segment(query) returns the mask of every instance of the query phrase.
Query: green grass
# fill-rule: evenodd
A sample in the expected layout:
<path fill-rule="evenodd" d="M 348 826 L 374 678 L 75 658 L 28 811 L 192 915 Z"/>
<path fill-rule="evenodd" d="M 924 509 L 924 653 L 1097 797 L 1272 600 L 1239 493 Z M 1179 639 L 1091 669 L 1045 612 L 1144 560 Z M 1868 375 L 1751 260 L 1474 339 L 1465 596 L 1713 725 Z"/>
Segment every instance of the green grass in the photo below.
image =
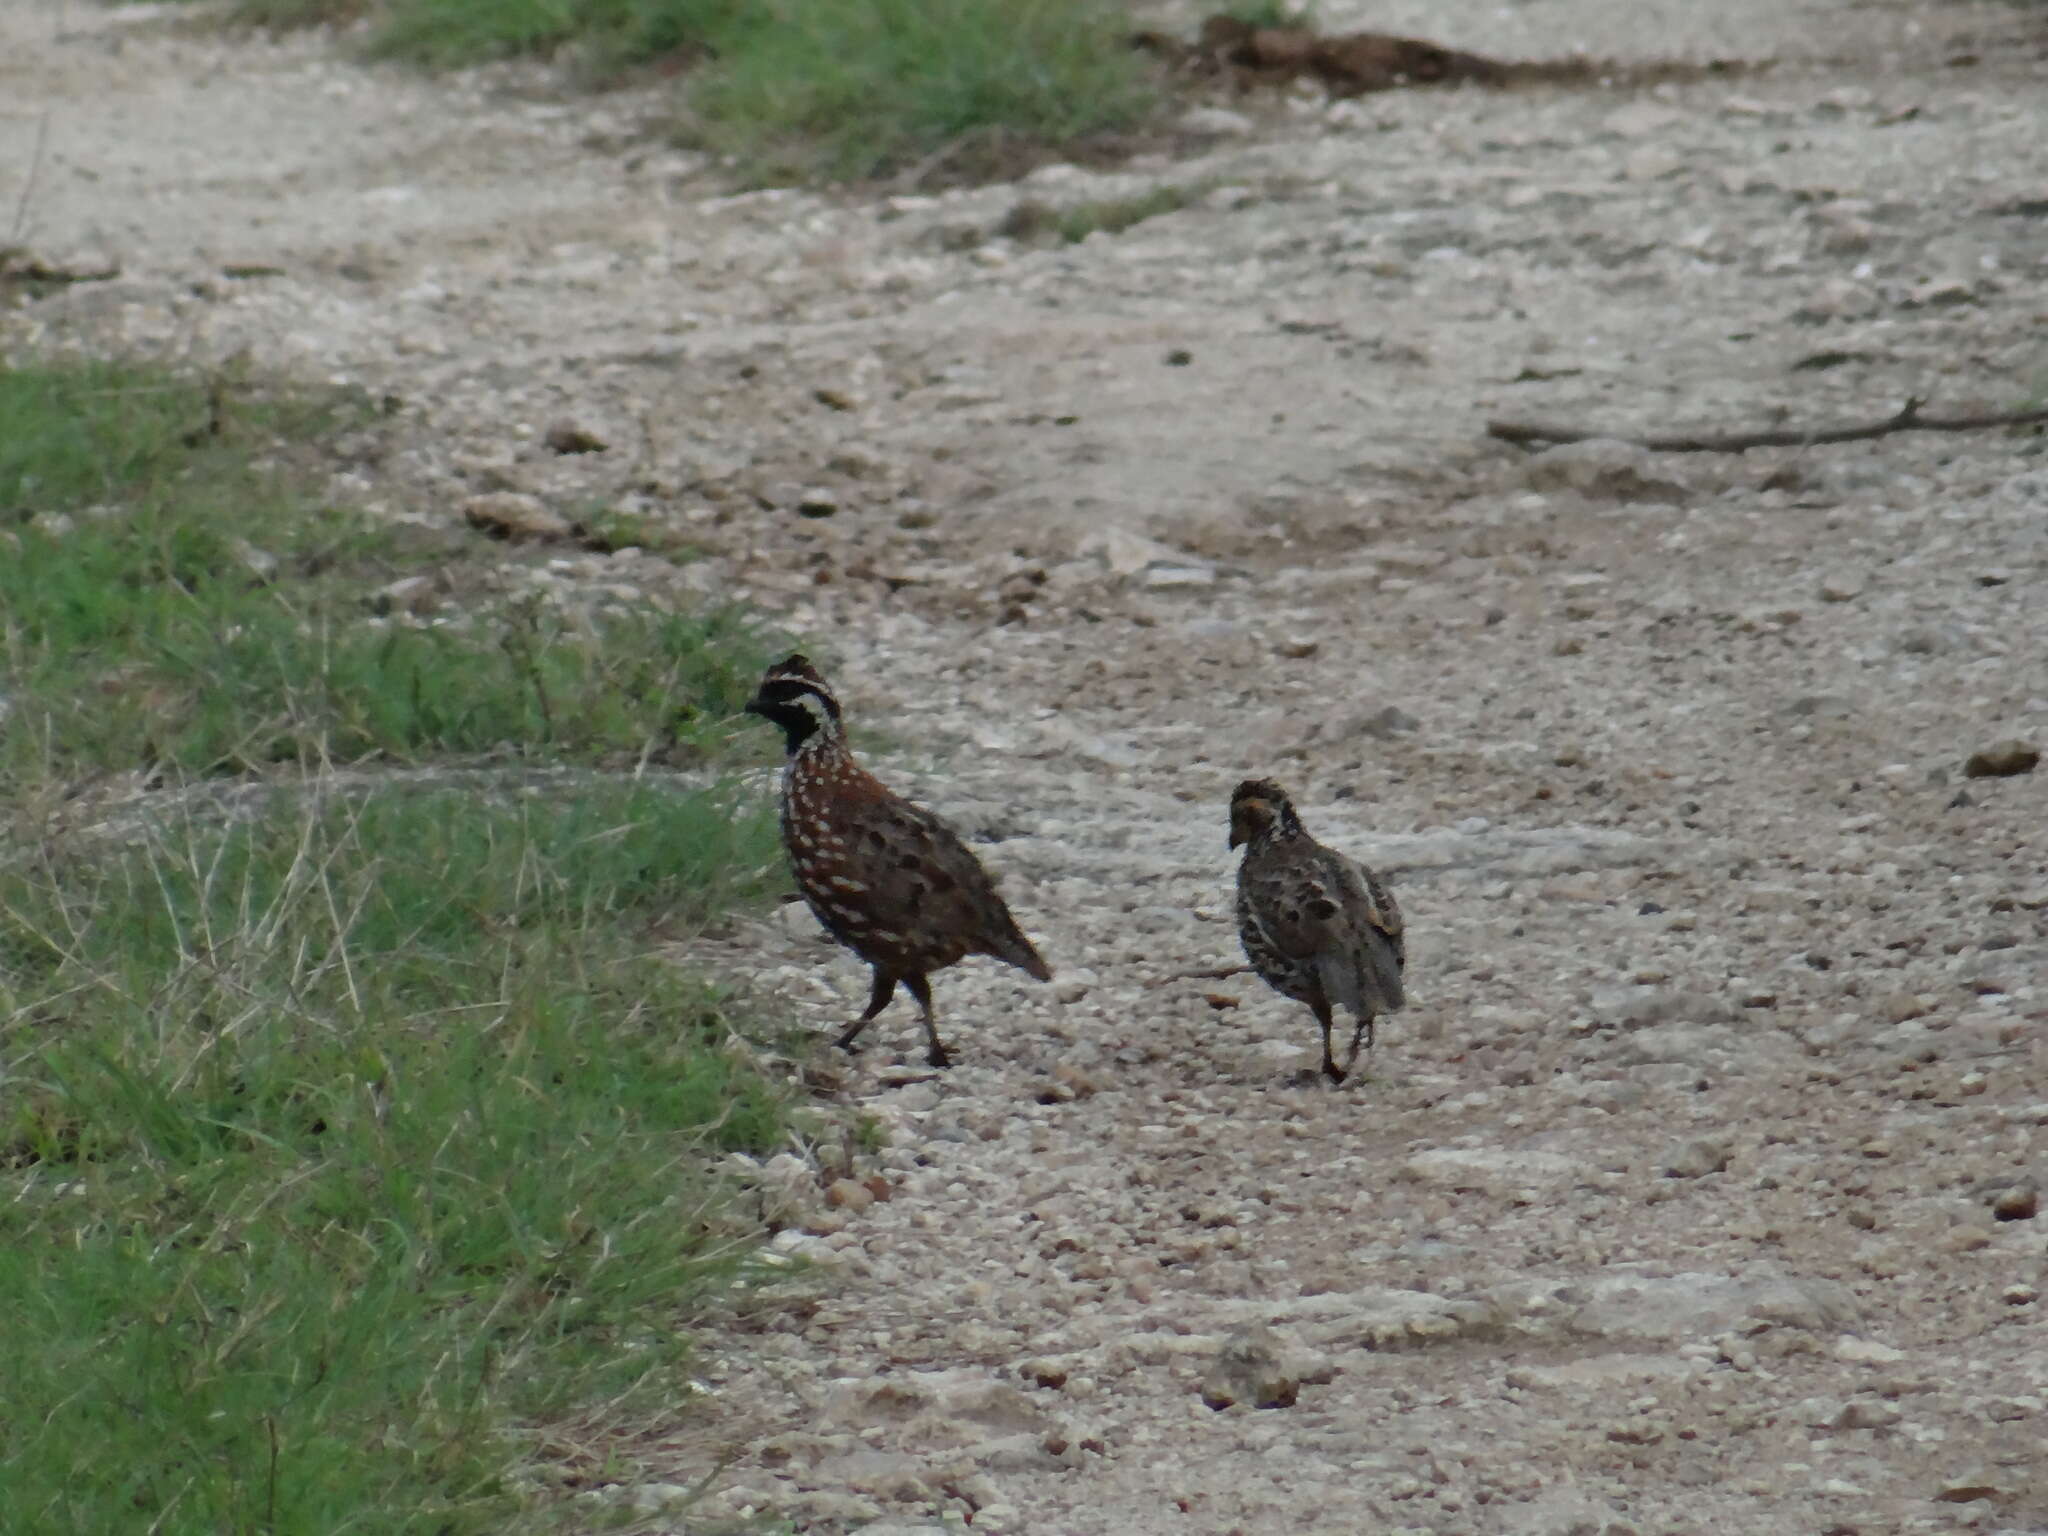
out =
<path fill-rule="evenodd" d="M 161 826 L 125 848 L 101 841 L 0 849 L 0 1258 L 0 1472 L 9 1528 L 56 1536 L 116 1531 L 466 1534 L 561 1528 L 561 1506 L 538 1492 L 551 1451 L 673 1415 L 691 1308 L 745 1265 L 709 1163 L 723 1150 L 769 1151 L 787 1134 L 788 1106 L 727 1043 L 732 1023 L 723 1000 L 647 953 L 650 922 L 689 926 L 763 894 L 777 865 L 770 822 L 719 797 L 617 787 L 548 799 L 386 789 L 355 802 L 282 794 L 253 821 Z"/>
<path fill-rule="evenodd" d="M 1299 0 L 1235 0 L 1219 8 L 1221 13 L 1257 28 L 1278 29 L 1302 28 L 1316 29 L 1317 23 L 1314 7 Z"/>
<path fill-rule="evenodd" d="M 601 72 L 681 55 L 693 55 L 773 20 L 774 5 L 755 0 L 390 0 L 371 47 L 375 53 L 431 67 L 459 66 L 502 57 L 551 54 L 574 47 L 585 65 Z M 313 0 L 243 0 L 243 10 L 277 4 L 303 5 Z"/>
<path fill-rule="evenodd" d="M 1023 158 L 1136 127 L 1157 98 L 1156 78 L 1126 44 L 1130 15 L 1113 0 L 241 0 L 236 14 L 253 25 L 286 26 L 371 14 L 370 52 L 439 69 L 519 56 L 568 57 L 599 80 L 645 65 L 686 65 L 686 138 L 731 158 L 742 177 L 754 183 L 873 177 L 936 158 L 953 177 L 1011 170 Z"/>
<path fill-rule="evenodd" d="M 757 181 L 871 178 L 938 155 L 956 175 L 1013 168 L 1021 148 L 1068 145 L 1137 126 L 1155 103 L 1156 85 L 1125 40 L 1130 20 L 1121 7 L 1081 0 L 784 0 L 773 25 L 749 27 L 691 86 L 688 101 L 702 143 L 735 159 Z"/>
<path fill-rule="evenodd" d="M 638 607 L 584 622 L 529 601 L 479 601 L 442 624 L 374 617 L 367 596 L 397 576 L 461 563 L 474 535 L 395 530 L 323 499 L 305 445 L 363 425 L 369 411 L 356 400 L 233 387 L 144 365 L 68 363 L 0 367 L 0 643 L 0 691 L 9 713 L 0 740 L 0 795 L 131 771 L 186 777 L 378 759 L 404 761 L 518 752 L 554 761 L 699 763 L 717 756 L 773 642 L 731 610 L 682 615 Z"/>
<path fill-rule="evenodd" d="M 525 597 L 519 555 L 465 530 L 380 523 L 321 494 L 341 436 L 374 453 L 378 414 L 359 398 L 137 364 L 34 362 L 0 366 L 0 1125 L 0 1527 L 45 1533 L 516 1533 L 572 1525 L 559 1499 L 579 1470 L 617 1463 L 638 1429 L 674 1418 L 693 1311 L 747 1272 L 754 1227 L 711 1171 L 727 1151 L 769 1152 L 792 1134 L 793 1105 L 744 1048 L 730 1002 L 658 951 L 766 898 L 782 879 L 771 809 L 638 773 L 651 761 L 715 764 L 732 738 L 765 759 L 773 739 L 733 720 L 773 645 L 736 612 L 678 615 L 635 606 L 580 619 Z M 377 587 L 420 571 L 450 583 L 448 609 L 427 621 L 372 612 Z M 108 808 L 77 792 L 112 773 L 163 786 Z"/>

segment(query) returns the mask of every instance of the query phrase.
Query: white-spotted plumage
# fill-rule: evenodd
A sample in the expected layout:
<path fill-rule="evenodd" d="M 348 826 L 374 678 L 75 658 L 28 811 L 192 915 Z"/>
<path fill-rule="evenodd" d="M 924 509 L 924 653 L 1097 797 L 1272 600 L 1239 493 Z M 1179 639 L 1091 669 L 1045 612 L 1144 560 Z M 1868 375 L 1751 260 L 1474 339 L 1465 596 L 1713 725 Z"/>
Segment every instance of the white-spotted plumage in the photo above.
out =
<path fill-rule="evenodd" d="M 837 702 L 815 669 L 799 654 L 769 669 L 748 708 L 783 729 L 788 754 L 780 797 L 783 838 L 799 891 L 827 931 L 873 967 L 874 981 L 867 1010 L 835 1042 L 847 1049 L 902 984 L 919 1004 L 933 1066 L 945 1066 L 950 1058 L 936 1031 L 927 976 L 971 954 L 989 954 L 1042 981 L 1052 974 L 1020 929 L 977 859 L 938 817 L 890 792 L 859 765 L 846 745 Z"/>
<path fill-rule="evenodd" d="M 1254 969 L 1277 992 L 1312 1008 L 1322 1035 L 1322 1071 L 1334 1082 L 1341 1082 L 1362 1049 L 1373 1044 L 1376 1017 L 1404 1007 L 1405 935 L 1400 911 L 1390 891 L 1363 865 L 1316 842 L 1305 830 L 1283 790 L 1269 780 L 1248 780 L 1238 786 L 1231 803 L 1231 846 L 1247 846 L 1238 874 L 1237 913 L 1241 940 Z M 1340 1007 L 1353 1016 L 1355 1027 L 1349 1055 L 1340 1068 L 1331 1048 L 1332 1011 Z"/>

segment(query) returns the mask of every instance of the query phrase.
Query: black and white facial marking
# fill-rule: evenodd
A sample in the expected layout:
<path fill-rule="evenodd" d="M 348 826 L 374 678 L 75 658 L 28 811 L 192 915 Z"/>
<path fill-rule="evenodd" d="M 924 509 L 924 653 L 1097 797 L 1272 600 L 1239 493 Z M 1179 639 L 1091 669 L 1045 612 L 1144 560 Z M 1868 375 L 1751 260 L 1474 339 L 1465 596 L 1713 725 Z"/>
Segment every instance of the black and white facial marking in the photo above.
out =
<path fill-rule="evenodd" d="M 1282 835 L 1299 830 L 1300 824 L 1287 795 L 1276 783 L 1264 780 L 1247 780 L 1239 785 L 1232 795 L 1229 847 L 1233 849 L 1273 833 Z"/>
<path fill-rule="evenodd" d="M 744 709 L 770 721 L 784 731 L 787 754 L 794 756 L 813 736 L 835 737 L 840 729 L 840 711 L 836 701 L 822 685 L 804 678 L 770 674 Z"/>

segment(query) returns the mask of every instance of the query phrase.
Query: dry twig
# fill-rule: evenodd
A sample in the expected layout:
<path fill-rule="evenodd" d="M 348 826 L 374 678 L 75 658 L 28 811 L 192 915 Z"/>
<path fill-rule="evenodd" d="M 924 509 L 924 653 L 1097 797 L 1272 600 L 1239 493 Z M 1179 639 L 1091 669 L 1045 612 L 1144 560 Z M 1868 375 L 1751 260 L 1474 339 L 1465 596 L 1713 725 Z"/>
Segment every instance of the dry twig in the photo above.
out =
<path fill-rule="evenodd" d="M 26 178 L 16 206 L 8 237 L 8 244 L 13 245 L 22 238 L 31 204 L 39 179 L 50 127 L 50 114 L 45 110 L 38 118 L 35 136 Z"/>
<path fill-rule="evenodd" d="M 1600 439 L 1617 440 L 1654 451 L 1737 453 L 1761 447 L 1800 447 L 1874 439 L 1904 431 L 1960 432 L 2048 424 L 2048 409 L 2038 408 L 2008 412 L 1946 417 L 1921 415 L 1922 399 L 1911 398 L 1892 416 L 1876 422 L 1831 428 L 1771 429 L 1715 434 L 1675 434 L 1634 437 L 1622 434 L 1542 423 L 1489 421 L 1487 435 L 1523 447 L 1551 446 Z"/>

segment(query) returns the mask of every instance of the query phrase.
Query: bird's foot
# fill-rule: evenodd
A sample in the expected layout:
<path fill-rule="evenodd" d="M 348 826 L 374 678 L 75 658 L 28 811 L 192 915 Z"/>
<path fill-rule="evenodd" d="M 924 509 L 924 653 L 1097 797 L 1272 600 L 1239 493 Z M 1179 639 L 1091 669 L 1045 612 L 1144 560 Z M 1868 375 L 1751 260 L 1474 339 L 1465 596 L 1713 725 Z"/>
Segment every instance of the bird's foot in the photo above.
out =
<path fill-rule="evenodd" d="M 934 1068 L 945 1069 L 951 1066 L 952 1059 L 949 1053 L 943 1045 L 934 1044 L 927 1053 L 928 1064 Z"/>

